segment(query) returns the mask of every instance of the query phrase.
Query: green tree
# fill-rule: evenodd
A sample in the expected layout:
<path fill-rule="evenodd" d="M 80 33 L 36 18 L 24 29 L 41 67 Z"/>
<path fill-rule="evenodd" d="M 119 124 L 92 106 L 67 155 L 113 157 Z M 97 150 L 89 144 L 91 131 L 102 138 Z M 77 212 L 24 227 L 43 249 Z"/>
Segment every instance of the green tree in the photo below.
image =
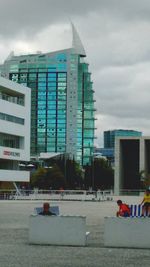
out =
<path fill-rule="evenodd" d="M 96 160 L 95 158 L 91 165 L 87 165 L 85 169 L 85 180 L 86 188 L 91 187 L 94 189 L 99 189 L 97 188 L 104 189 L 109 189 L 113 187 L 114 183 L 114 172 L 108 161 L 109 160 L 107 160 L 103 158 L 97 158 Z"/>
<path fill-rule="evenodd" d="M 90 186 L 91 188 L 92 184 L 92 166 L 88 164 L 85 166 L 85 170 L 84 179 L 85 189 L 89 189 Z"/>
<path fill-rule="evenodd" d="M 80 165 L 73 159 L 73 160 L 68 159 L 66 163 L 66 169 L 67 167 L 66 174 L 67 186 L 72 189 L 78 189 L 82 188 L 83 182 L 82 170 Z"/>
<path fill-rule="evenodd" d="M 140 170 L 139 176 L 140 184 L 140 188 L 145 189 L 149 188 L 150 186 L 150 173 L 149 173 L 144 170 L 142 170 L 141 172 Z"/>
<path fill-rule="evenodd" d="M 65 183 L 64 176 L 59 167 L 55 164 L 52 168 L 47 168 L 47 169 L 39 167 L 31 176 L 30 183 L 32 188 L 37 187 L 40 189 L 42 189 L 49 190 L 50 188 L 54 189 L 58 189 L 65 186 Z"/>
<path fill-rule="evenodd" d="M 83 182 L 82 168 L 81 167 L 74 159 L 70 159 L 65 155 L 64 155 L 57 159 L 52 159 L 50 163 L 49 164 L 51 165 L 56 164 L 60 169 L 64 176 L 65 184 L 65 189 L 71 189 L 82 188 Z"/>
<path fill-rule="evenodd" d="M 37 170 L 32 173 L 31 172 L 30 183 L 31 188 L 37 187 L 40 188 L 44 187 L 44 178 L 46 174 L 46 169 L 45 169 L 41 167 L 40 166 Z"/>
<path fill-rule="evenodd" d="M 101 158 L 100 159 L 96 159 L 94 162 L 94 173 L 95 187 L 98 188 L 105 189 L 109 189 L 113 187 L 114 185 L 114 171 L 110 165 L 108 160 Z"/>

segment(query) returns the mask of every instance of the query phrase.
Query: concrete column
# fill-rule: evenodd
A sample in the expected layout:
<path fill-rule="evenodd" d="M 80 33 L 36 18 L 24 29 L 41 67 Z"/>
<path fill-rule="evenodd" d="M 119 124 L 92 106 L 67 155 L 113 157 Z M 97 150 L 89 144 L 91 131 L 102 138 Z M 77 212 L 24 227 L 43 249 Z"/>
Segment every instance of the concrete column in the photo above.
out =
<path fill-rule="evenodd" d="M 146 167 L 145 164 L 145 139 L 141 137 L 139 140 L 140 140 L 140 144 L 139 159 L 139 172 L 146 169 L 144 168 Z"/>
<path fill-rule="evenodd" d="M 120 177 L 121 179 L 120 174 L 121 157 L 120 144 L 120 139 L 117 139 L 116 137 L 115 144 L 115 166 L 114 181 L 114 193 L 115 195 L 119 195 L 120 189 Z"/>

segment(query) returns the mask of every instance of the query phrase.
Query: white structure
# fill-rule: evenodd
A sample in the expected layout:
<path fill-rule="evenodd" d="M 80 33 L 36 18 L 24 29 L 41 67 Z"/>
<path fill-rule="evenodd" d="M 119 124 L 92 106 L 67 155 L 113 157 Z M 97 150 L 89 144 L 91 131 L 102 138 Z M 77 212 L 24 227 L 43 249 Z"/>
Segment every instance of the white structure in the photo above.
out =
<path fill-rule="evenodd" d="M 0 77 L 0 181 L 10 181 L 14 182 L 18 181 L 20 182 L 29 181 L 29 172 L 25 171 L 19 171 L 19 161 L 30 161 L 30 116 L 31 94 L 30 89 L 9 80 Z"/>
<path fill-rule="evenodd" d="M 86 239 L 89 232 L 86 233 L 86 217 L 84 216 L 51 216 L 35 215 L 31 215 L 29 219 L 29 243 L 34 244 L 60 245 L 81 246 L 85 246 L 86 244 Z"/>
<path fill-rule="evenodd" d="M 150 219 L 148 218 L 124 218 L 109 217 L 105 218 L 104 239 L 104 245 L 108 247 L 119 247 L 138 248 L 150 248 L 150 233 L 149 229 L 150 225 Z"/>
<path fill-rule="evenodd" d="M 150 173 L 150 136 L 142 136 L 140 137 L 120 137 L 116 138 L 115 143 L 115 176 L 114 191 L 116 195 L 121 194 L 123 190 L 135 190 L 140 188 L 141 186 L 140 175 L 139 175 L 141 171 L 146 171 L 144 172 Z"/>
<path fill-rule="evenodd" d="M 73 23 L 71 23 L 72 27 L 73 38 L 72 41 L 72 47 L 75 51 L 76 53 L 82 55 L 82 56 L 86 56 L 86 53 L 83 45 L 80 39 L 79 34 L 78 34 L 76 29 Z"/>

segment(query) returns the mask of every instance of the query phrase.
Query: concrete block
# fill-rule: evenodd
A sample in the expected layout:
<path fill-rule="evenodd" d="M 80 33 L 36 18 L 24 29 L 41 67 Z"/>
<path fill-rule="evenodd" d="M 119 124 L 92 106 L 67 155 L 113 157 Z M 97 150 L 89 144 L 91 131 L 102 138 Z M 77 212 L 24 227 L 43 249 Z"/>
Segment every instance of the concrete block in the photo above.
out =
<path fill-rule="evenodd" d="M 107 247 L 119 247 L 138 248 L 150 248 L 150 218 L 130 218 L 110 217 L 106 217 L 104 223 L 105 221 L 104 230 L 104 245 Z"/>
<path fill-rule="evenodd" d="M 31 215 L 29 219 L 29 243 L 34 244 L 41 244 L 58 245 L 85 246 L 86 244 L 86 217 L 84 216 L 51 216 L 35 215 Z"/>

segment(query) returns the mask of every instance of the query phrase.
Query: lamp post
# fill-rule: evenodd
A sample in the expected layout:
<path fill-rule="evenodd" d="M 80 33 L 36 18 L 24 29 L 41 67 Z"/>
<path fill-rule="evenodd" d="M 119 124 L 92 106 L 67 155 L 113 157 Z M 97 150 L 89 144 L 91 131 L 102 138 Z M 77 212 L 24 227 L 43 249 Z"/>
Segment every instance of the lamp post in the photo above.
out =
<path fill-rule="evenodd" d="M 46 166 L 43 168 L 48 169 L 52 169 L 54 167 L 50 166 Z"/>
<path fill-rule="evenodd" d="M 90 154 L 91 168 L 91 175 L 92 181 L 91 182 L 92 190 L 94 190 L 94 185 L 95 187 L 94 180 L 94 157 L 93 153 L 92 148 L 90 145 L 90 142 L 89 144 Z"/>
<path fill-rule="evenodd" d="M 94 158 L 92 154 L 91 167 L 92 181 L 92 190 L 94 190 L 95 183 L 93 182 L 95 182 L 94 179 L 94 173 L 95 175 L 94 170 Z"/>

